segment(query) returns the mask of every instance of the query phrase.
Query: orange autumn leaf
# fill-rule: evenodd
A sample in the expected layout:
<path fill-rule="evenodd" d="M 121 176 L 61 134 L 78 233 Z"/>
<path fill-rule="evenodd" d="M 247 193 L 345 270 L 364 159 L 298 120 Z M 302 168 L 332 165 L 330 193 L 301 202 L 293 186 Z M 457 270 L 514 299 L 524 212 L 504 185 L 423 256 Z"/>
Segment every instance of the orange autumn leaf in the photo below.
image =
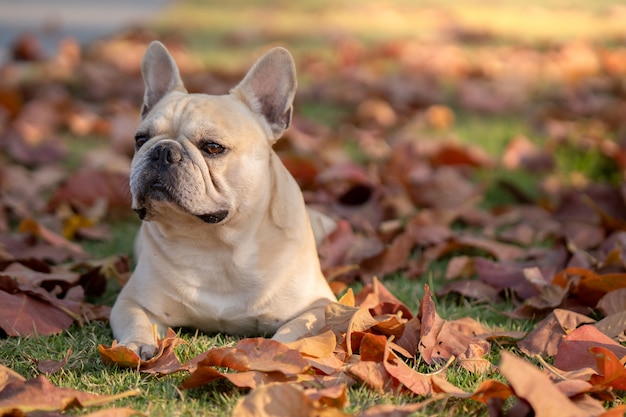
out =
<path fill-rule="evenodd" d="M 110 348 L 100 344 L 98 347 L 102 362 L 106 365 L 116 365 L 121 367 L 138 369 L 142 372 L 155 374 L 164 375 L 186 369 L 180 362 L 175 353 L 175 348 L 182 343 L 187 343 L 180 339 L 172 329 L 169 328 L 164 338 L 159 340 L 157 346 L 157 351 L 153 358 L 146 361 L 140 359 L 138 355 L 133 351 L 122 345 L 118 345 L 115 340 Z"/>
<path fill-rule="evenodd" d="M 595 307 L 598 302 L 607 294 L 615 290 L 626 288 L 626 273 L 614 273 L 600 274 L 588 269 L 577 267 L 570 267 L 558 273 L 552 280 L 553 284 L 566 288 L 573 279 L 573 285 L 571 290 L 584 304 Z"/>
<path fill-rule="evenodd" d="M 626 369 L 623 362 L 626 362 L 626 354 L 621 360 L 611 351 L 605 348 L 598 346 L 589 349 L 590 353 L 595 356 L 597 367 L 600 373 L 599 375 L 592 375 L 590 381 L 592 384 L 597 385 L 609 386 L 617 390 L 626 390 Z"/>
<path fill-rule="evenodd" d="M 486 404 L 490 400 L 494 398 L 498 398 L 504 400 L 508 398 L 513 395 L 511 388 L 507 385 L 501 382 L 493 380 L 488 380 L 481 383 L 477 389 L 473 392 L 469 398 Z"/>
<path fill-rule="evenodd" d="M 285 343 L 286 346 L 307 356 L 318 358 L 325 358 L 331 355 L 334 351 L 337 343 L 337 339 L 332 331 L 329 330 L 318 335 L 302 338 L 290 343 Z"/>

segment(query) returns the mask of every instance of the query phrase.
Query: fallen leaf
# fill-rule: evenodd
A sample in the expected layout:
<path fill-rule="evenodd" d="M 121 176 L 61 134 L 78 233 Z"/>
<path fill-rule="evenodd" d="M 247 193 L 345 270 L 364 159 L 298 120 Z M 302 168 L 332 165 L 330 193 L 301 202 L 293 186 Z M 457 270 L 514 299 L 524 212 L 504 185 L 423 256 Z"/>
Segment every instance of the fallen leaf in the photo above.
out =
<path fill-rule="evenodd" d="M 35 360 L 37 365 L 37 369 L 41 372 L 48 375 L 56 373 L 60 370 L 66 365 L 69 358 L 73 350 L 69 349 L 66 355 L 63 360 L 59 361 L 53 360 L 47 359 L 49 360 Z"/>
<path fill-rule="evenodd" d="M 482 302 L 498 302 L 501 298 L 499 295 L 499 291 L 490 285 L 478 280 L 472 280 L 470 281 L 456 281 L 448 283 L 437 291 L 437 296 L 442 296 L 452 292 L 458 293 L 465 297 L 475 299 Z"/>
<path fill-rule="evenodd" d="M 333 386 L 320 389 L 313 388 L 305 389 L 305 394 L 314 401 L 328 407 L 343 408 L 349 405 L 347 386 L 344 384 L 338 384 Z"/>
<path fill-rule="evenodd" d="M 564 288 L 568 286 L 571 280 L 573 282 L 572 291 L 585 305 L 594 306 L 607 294 L 615 290 L 626 288 L 626 273 L 618 273 L 598 274 L 590 269 L 570 267 L 558 273 L 553 279 L 553 283 Z"/>
<path fill-rule="evenodd" d="M 473 400 L 487 404 L 490 400 L 494 398 L 505 400 L 514 394 L 509 386 L 499 381 L 491 380 L 486 380 L 479 385 L 469 398 L 473 399 Z"/>
<path fill-rule="evenodd" d="M 604 295 L 598 302 L 596 306 L 606 317 L 613 314 L 625 312 L 626 310 L 626 288 L 621 288 L 609 292 Z"/>
<path fill-rule="evenodd" d="M 74 322 L 74 318 L 56 306 L 35 296 L 21 292 L 10 294 L 0 290 L 0 327 L 10 336 L 24 336 L 26 337 L 36 335 L 43 336 L 57 334 L 68 328 Z"/>
<path fill-rule="evenodd" d="M 67 388 L 60 388 L 53 386 L 44 376 L 40 376 L 26 381 L 14 381 L 6 385 L 0 393 L 0 415 L 10 414 L 16 410 L 23 413 L 28 413 L 38 411 L 49 411 L 64 410 L 70 407 L 88 407 L 102 405 L 120 399 L 140 394 L 138 390 L 132 390 L 114 395 L 104 396 L 75 390 Z"/>
<path fill-rule="evenodd" d="M 196 387 L 220 379 L 227 378 L 237 386 L 255 388 L 260 381 L 264 383 L 277 382 L 284 382 L 302 378 L 309 369 L 311 365 L 299 352 L 273 340 L 261 338 L 241 339 L 235 347 L 228 347 L 214 348 L 202 354 L 182 367 L 193 370 L 191 374 L 181 386 L 186 389 Z M 215 367 L 229 368 L 240 372 L 234 374 L 217 371 Z"/>
<path fill-rule="evenodd" d="M 389 357 L 384 360 L 383 364 L 387 372 L 407 389 L 415 394 L 424 396 L 432 394 L 432 388 L 430 375 L 420 373 L 410 367 L 401 359 L 388 353 Z"/>
<path fill-rule="evenodd" d="M 528 362 L 507 351 L 501 351 L 501 361 L 499 367 L 501 373 L 506 379 L 513 390 L 516 396 L 528 402 L 534 411 L 534 415 L 538 417 L 577 417 L 590 416 L 585 411 L 577 406 L 550 381 L 550 379 L 537 368 Z"/>
<path fill-rule="evenodd" d="M 621 360 L 610 350 L 599 346 L 589 348 L 590 353 L 595 357 L 597 368 L 599 372 L 599 375 L 592 375 L 590 381 L 594 385 L 598 385 L 611 387 L 616 390 L 626 390 L 626 369 L 623 362 L 626 361 L 626 352 L 623 356 Z"/>
<path fill-rule="evenodd" d="M 92 413 L 86 415 L 83 417 L 122 417 L 141 416 L 145 416 L 147 415 L 136 410 L 129 408 L 112 408 L 110 409 L 105 409 Z"/>
<path fill-rule="evenodd" d="M 7 385 L 13 382 L 24 382 L 25 378 L 19 374 L 3 365 L 0 364 L 0 392 L 2 392 Z"/>
<path fill-rule="evenodd" d="M 547 356 L 555 356 L 558 351 L 558 347 L 565 336 L 583 324 L 587 324 L 594 323 L 594 320 L 584 315 L 567 310 L 560 309 L 556 309 L 534 327 L 534 329 L 521 341 L 517 344 L 521 351 L 530 356 L 536 355 Z"/>
<path fill-rule="evenodd" d="M 317 358 L 325 358 L 333 354 L 337 341 L 335 334 L 330 330 L 319 335 L 302 338 L 296 341 L 284 344 L 289 348 L 299 352 L 304 355 Z"/>
<path fill-rule="evenodd" d="M 409 308 L 397 298 L 374 276 L 373 282 L 364 286 L 358 293 L 355 298 L 355 305 L 360 308 L 367 308 L 375 316 L 385 314 L 396 314 L 400 311 L 403 318 L 410 319 L 413 315 Z"/>
<path fill-rule="evenodd" d="M 591 325 L 583 325 L 575 330 L 565 337 L 559 346 L 557 354 L 554 361 L 554 366 L 565 371 L 572 371 L 588 367 L 592 368 L 599 371 L 596 367 L 597 363 L 594 356 L 589 353 L 589 349 L 595 347 L 601 347 L 609 350 L 619 357 L 626 356 L 626 347 L 622 346 L 607 336 Z"/>
<path fill-rule="evenodd" d="M 122 367 L 137 369 L 142 372 L 160 375 L 165 375 L 187 369 L 189 369 L 181 364 L 175 353 L 175 348 L 182 343 L 187 343 L 183 339 L 179 338 L 172 329 L 168 329 L 164 338 L 158 340 L 156 353 L 152 358 L 146 361 L 140 359 L 138 355 L 133 351 L 122 345 L 118 345 L 115 340 L 110 348 L 100 344 L 98 348 L 102 362 L 106 365 L 116 365 Z"/>
<path fill-rule="evenodd" d="M 20 233 L 31 233 L 32 235 L 41 237 L 46 242 L 53 246 L 67 249 L 77 257 L 83 257 L 86 255 L 82 247 L 68 240 L 61 235 L 56 233 L 33 219 L 24 219 L 20 224 L 18 229 Z"/>
<path fill-rule="evenodd" d="M 480 358 L 489 352 L 490 344 L 486 340 L 466 335 L 457 330 L 447 321 L 440 318 L 436 311 L 428 285 L 425 285 L 425 293 L 420 304 L 419 315 L 421 322 L 420 338 L 418 348 L 421 355 L 424 361 L 429 364 L 444 362 L 453 356 L 461 359 Z"/>
<path fill-rule="evenodd" d="M 347 345 L 347 352 L 350 357 L 353 352 L 351 344 L 351 335 L 354 331 L 359 332 L 369 329 L 379 323 L 373 318 L 368 309 L 364 308 L 352 307 L 336 303 L 331 303 L 326 308 L 326 323 L 329 328 L 339 336 L 344 335 Z"/>
<path fill-rule="evenodd" d="M 293 384 L 267 384 L 259 387 L 238 401 L 233 410 L 233 415 L 244 417 L 248 416 L 253 417 L 267 417 L 290 416 L 315 417 L 346 417 L 347 415 L 337 408 L 326 406 L 320 399 L 314 400 L 305 394 L 304 390 L 298 386 Z"/>
<path fill-rule="evenodd" d="M 595 323 L 595 327 L 599 329 L 603 333 L 608 336 L 620 342 L 626 342 L 626 311 L 623 312 L 612 314 Z"/>
<path fill-rule="evenodd" d="M 435 395 L 421 402 L 399 405 L 386 404 L 373 406 L 367 409 L 358 415 L 360 417 L 406 417 L 410 416 L 434 402 L 439 401 L 446 397 L 443 395 Z"/>

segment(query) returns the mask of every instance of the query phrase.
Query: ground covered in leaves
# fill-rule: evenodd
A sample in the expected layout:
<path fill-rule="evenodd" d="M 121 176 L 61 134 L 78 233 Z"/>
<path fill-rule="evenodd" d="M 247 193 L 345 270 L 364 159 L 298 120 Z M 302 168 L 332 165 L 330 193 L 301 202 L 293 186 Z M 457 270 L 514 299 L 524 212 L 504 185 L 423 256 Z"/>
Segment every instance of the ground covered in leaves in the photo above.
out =
<path fill-rule="evenodd" d="M 110 405 L 89 415 L 178 414 L 208 415 L 399 416 L 403 415 L 622 416 L 626 410 L 626 189 L 623 182 L 626 159 L 626 49 L 622 41 L 500 42 L 489 33 L 450 25 L 437 41 L 404 38 L 365 42 L 356 37 L 328 36 L 322 49 L 295 47 L 300 81 L 293 125 L 276 149 L 303 189 L 307 203 L 340 220 L 337 228 L 319 250 L 323 270 L 340 300 L 326 309 L 326 330 L 288 345 L 261 338 L 239 339 L 172 331 L 160 343 L 160 355 L 146 363 L 113 342 L 106 323 L 110 304 L 132 270 L 131 251 L 136 222 L 129 210 L 128 173 L 143 86 L 138 64 L 149 41 L 158 37 L 172 50 L 190 92 L 224 93 L 239 80 L 256 56 L 238 57 L 236 68 L 206 70 L 181 32 L 137 30 L 82 48 L 68 39 L 54 56 L 46 56 L 29 37 L 15 43 L 13 60 L 0 67 L 0 329 L 0 414 L 58 415 L 69 408 Z M 266 31 L 221 38 L 222 47 L 254 46 L 261 53 L 285 34 Z"/>

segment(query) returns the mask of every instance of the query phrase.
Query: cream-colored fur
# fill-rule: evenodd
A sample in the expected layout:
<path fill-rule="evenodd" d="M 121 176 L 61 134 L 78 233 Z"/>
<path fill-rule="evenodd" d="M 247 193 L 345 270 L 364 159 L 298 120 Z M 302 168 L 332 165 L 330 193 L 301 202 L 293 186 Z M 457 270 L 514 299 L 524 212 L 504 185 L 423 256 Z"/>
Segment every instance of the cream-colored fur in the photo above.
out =
<path fill-rule="evenodd" d="M 322 323 L 318 319 L 325 306 L 335 298 L 320 270 L 315 243 L 334 227 L 330 219 L 307 208 L 297 184 L 271 147 L 289 125 L 296 86 L 295 69 L 291 55 L 283 48 L 274 48 L 261 57 L 238 86 L 227 95 L 217 96 L 187 93 L 180 78 L 176 64 L 162 44 L 153 41 L 146 52 L 142 66 L 146 89 L 141 123 L 137 132 L 137 150 L 132 162 L 130 182 L 134 208 L 144 220 L 138 236 L 137 266 L 131 278 L 118 297 L 110 316 L 114 337 L 146 359 L 154 355 L 156 347 L 153 324 L 162 334 L 167 327 L 185 326 L 205 331 L 247 335 L 267 334 L 283 341 L 295 340 Z M 206 152 L 217 147 L 218 153 Z"/>

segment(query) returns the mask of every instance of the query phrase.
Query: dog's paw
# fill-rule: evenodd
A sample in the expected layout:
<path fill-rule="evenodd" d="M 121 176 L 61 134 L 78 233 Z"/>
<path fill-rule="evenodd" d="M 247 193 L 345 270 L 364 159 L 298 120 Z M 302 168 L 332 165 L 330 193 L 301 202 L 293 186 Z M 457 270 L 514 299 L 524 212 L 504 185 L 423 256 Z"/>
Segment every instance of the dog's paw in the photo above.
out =
<path fill-rule="evenodd" d="M 132 342 L 124 344 L 126 347 L 136 353 L 142 361 L 146 361 L 154 357 L 157 350 L 157 346 L 156 345 L 138 342 Z"/>

